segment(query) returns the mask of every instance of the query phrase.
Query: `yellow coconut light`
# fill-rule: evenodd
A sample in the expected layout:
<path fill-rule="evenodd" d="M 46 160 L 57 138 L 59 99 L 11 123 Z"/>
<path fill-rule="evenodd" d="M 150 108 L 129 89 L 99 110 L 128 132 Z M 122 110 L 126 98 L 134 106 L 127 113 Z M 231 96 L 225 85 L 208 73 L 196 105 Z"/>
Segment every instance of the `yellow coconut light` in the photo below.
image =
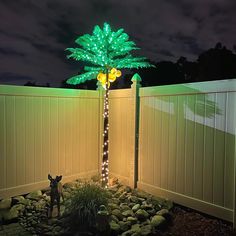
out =
<path fill-rule="evenodd" d="M 109 77 L 108 75 L 109 82 L 114 82 L 116 80 L 116 76 L 114 74 L 110 73 L 109 72 Z"/>
<path fill-rule="evenodd" d="M 97 75 L 97 80 L 98 80 L 102 83 L 104 81 L 106 81 L 106 74 L 105 74 L 101 72 Z"/>
<path fill-rule="evenodd" d="M 115 75 L 116 77 L 120 77 L 121 75 L 121 71 L 116 69 L 117 68 L 112 68 L 110 73 Z"/>
<path fill-rule="evenodd" d="M 116 79 L 116 78 L 121 76 L 121 71 L 116 69 L 117 68 L 112 68 L 109 74 L 109 80 L 110 82 L 114 82 Z"/>
<path fill-rule="evenodd" d="M 106 74 L 105 74 L 101 72 L 97 75 L 97 81 L 98 79 L 101 83 L 104 89 L 106 88 Z M 110 87 L 110 83 L 108 80 L 108 89 Z"/>
<path fill-rule="evenodd" d="M 110 86 L 110 82 L 114 82 L 116 79 L 116 78 L 121 76 L 121 71 L 116 69 L 117 68 L 112 68 L 109 74 L 108 75 L 108 89 Z M 105 74 L 101 72 L 97 75 L 97 80 L 99 80 L 104 88 L 105 88 L 106 80 L 106 74 Z"/>

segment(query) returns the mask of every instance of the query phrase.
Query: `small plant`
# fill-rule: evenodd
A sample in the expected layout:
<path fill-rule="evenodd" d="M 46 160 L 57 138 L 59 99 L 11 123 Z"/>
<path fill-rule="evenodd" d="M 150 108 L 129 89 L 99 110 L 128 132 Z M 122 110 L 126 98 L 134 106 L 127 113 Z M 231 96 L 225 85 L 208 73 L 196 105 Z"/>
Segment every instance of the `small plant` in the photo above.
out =
<path fill-rule="evenodd" d="M 97 213 L 98 212 L 101 205 L 107 206 L 108 202 L 108 195 L 109 197 L 107 190 L 106 190 L 102 188 L 98 185 L 89 183 L 85 183 L 83 186 L 74 191 L 73 192 L 72 196 L 70 198 L 66 203 L 66 216 L 69 227 L 73 230 L 79 229 L 82 230 L 86 230 L 96 225 L 96 221 Z"/>

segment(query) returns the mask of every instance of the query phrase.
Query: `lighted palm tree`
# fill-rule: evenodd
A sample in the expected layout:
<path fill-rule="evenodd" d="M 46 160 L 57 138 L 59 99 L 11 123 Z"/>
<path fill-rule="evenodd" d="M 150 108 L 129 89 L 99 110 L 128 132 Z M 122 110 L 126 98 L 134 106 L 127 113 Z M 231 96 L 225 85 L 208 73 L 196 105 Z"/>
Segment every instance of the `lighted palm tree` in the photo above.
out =
<path fill-rule="evenodd" d="M 75 48 L 66 48 L 70 53 L 67 57 L 80 61 L 84 61 L 90 63 L 90 66 L 84 66 L 84 74 L 76 75 L 67 80 L 67 83 L 72 84 L 79 84 L 92 79 L 97 79 L 101 83 L 105 90 L 104 109 L 104 114 L 103 149 L 102 176 L 102 185 L 107 188 L 108 185 L 108 150 L 109 142 L 108 138 L 109 128 L 108 115 L 109 117 L 109 106 L 108 99 L 110 83 L 116 80 L 116 78 L 121 76 L 121 72 L 117 69 L 128 68 L 140 68 L 153 66 L 148 62 L 147 62 L 145 57 L 134 57 L 129 53 L 133 50 L 138 49 L 133 41 L 129 41 L 129 37 L 122 28 L 113 33 L 108 23 L 104 23 L 103 29 L 96 25 L 94 28 L 92 35 L 86 34 L 77 38 L 75 42 L 80 46 Z"/>

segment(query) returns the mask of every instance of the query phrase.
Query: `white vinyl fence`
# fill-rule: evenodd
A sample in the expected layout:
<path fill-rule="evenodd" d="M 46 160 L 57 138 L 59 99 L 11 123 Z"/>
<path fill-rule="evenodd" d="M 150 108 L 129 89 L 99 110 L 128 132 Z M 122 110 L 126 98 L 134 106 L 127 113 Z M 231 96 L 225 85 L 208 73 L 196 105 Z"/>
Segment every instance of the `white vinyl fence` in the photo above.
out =
<path fill-rule="evenodd" d="M 26 193 L 35 189 L 39 189 L 48 186 L 47 176 L 50 172 L 53 176 L 58 175 L 63 175 L 63 183 L 81 176 L 86 176 L 98 173 L 99 163 L 99 104 L 99 95 L 98 91 L 90 91 L 63 89 L 30 87 L 10 86 L 0 85 L 0 198 Z"/>
<path fill-rule="evenodd" d="M 236 100 L 236 80 L 226 80 L 224 81 L 216 81 L 144 88 L 140 88 L 140 111 L 139 144 L 139 165 L 138 187 L 152 193 L 169 198 L 178 203 L 233 222 L 235 211 L 235 162 Z"/>
<path fill-rule="evenodd" d="M 169 198 L 175 202 L 232 222 L 236 223 L 235 171 L 236 145 L 235 139 L 236 131 L 236 79 L 218 81 L 140 88 L 138 76 L 132 78 L 133 83 L 131 89 L 111 90 L 109 97 L 109 120 L 110 124 L 109 133 L 109 166 L 111 176 L 116 176 L 125 183 L 154 194 Z M 32 190 L 42 188 L 48 185 L 47 174 L 57 175 L 62 174 L 65 182 L 81 176 L 90 176 L 99 172 L 100 168 L 102 145 L 102 132 L 103 92 L 101 88 L 96 91 L 8 86 L 1 85 L 0 90 L 0 198 L 28 192 Z"/>

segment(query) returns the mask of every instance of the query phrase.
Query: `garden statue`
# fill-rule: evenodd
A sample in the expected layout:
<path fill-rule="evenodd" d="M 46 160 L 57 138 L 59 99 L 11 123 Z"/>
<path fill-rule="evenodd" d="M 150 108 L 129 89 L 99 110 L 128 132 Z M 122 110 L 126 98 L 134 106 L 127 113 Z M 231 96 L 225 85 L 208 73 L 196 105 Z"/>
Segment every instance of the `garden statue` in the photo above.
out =
<path fill-rule="evenodd" d="M 50 174 L 48 174 L 48 178 L 50 181 L 50 186 L 51 190 L 50 195 L 51 200 L 50 203 L 50 210 L 49 215 L 50 219 L 52 217 L 53 207 L 56 200 L 58 212 L 58 214 L 56 215 L 60 216 L 60 197 L 62 197 L 64 201 L 64 199 L 62 191 L 62 184 L 60 182 L 62 178 L 62 176 L 56 176 L 56 177 L 54 180 Z"/>

